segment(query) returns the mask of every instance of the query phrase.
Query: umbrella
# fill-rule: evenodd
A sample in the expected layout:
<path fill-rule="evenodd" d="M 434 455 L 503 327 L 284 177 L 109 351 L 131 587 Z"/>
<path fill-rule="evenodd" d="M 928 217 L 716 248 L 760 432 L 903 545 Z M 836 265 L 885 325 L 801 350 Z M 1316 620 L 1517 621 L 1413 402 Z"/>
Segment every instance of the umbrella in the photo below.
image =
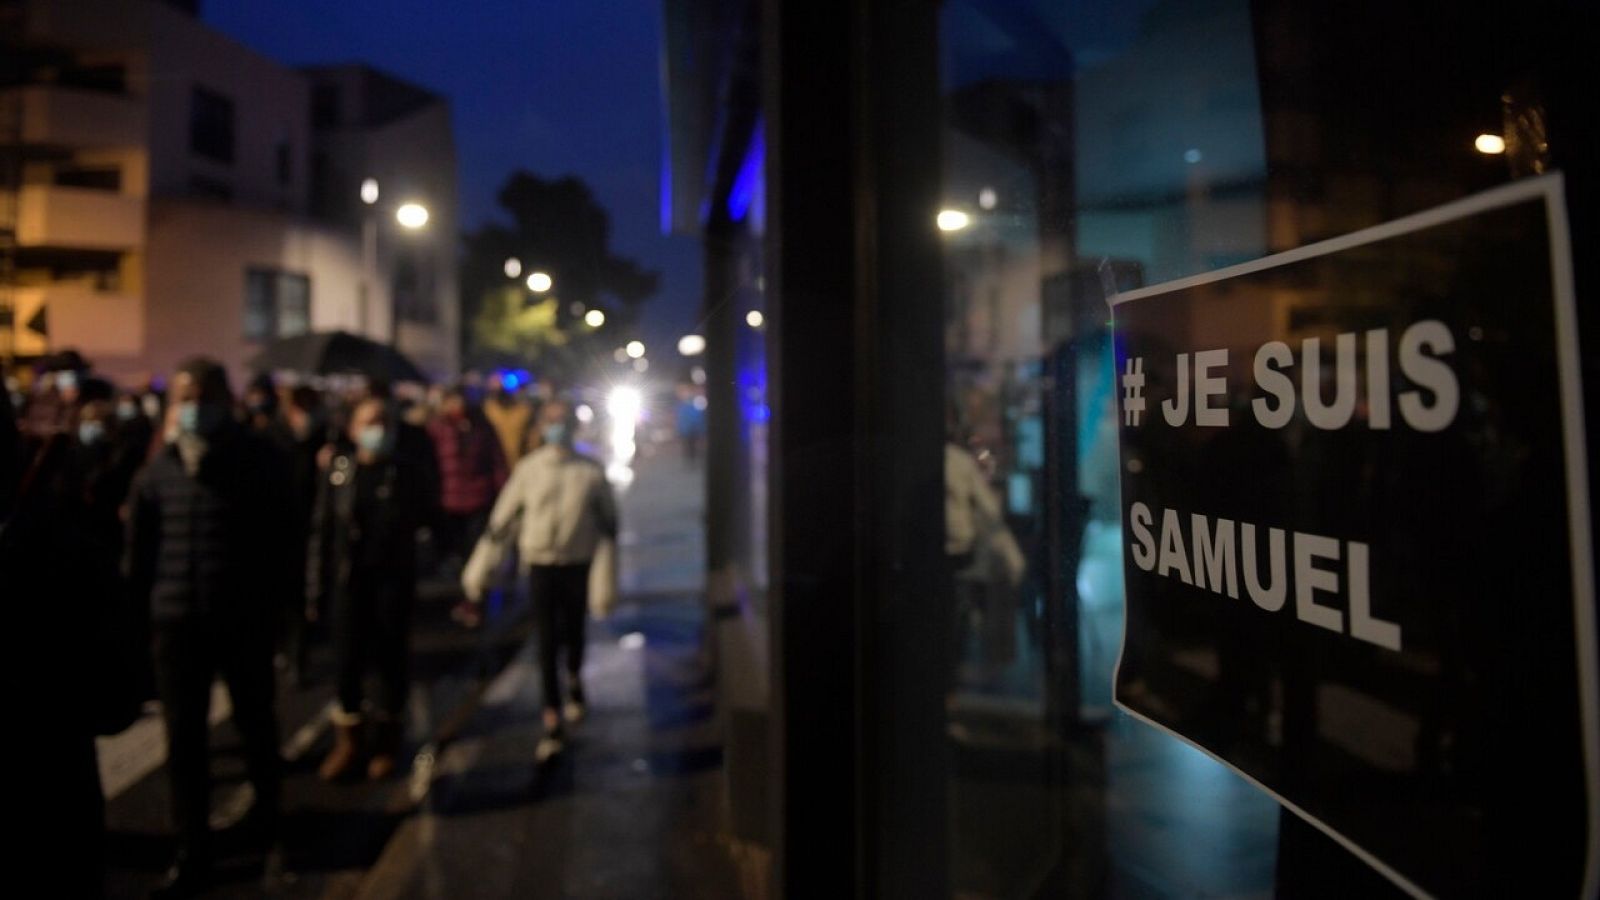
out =
<path fill-rule="evenodd" d="M 344 331 L 310 333 L 274 340 L 252 359 L 250 366 L 257 371 L 291 370 L 306 374 L 327 375 L 345 373 L 361 374 L 370 379 L 391 382 L 413 381 L 426 383 L 428 379 L 415 364 L 393 347 Z"/>

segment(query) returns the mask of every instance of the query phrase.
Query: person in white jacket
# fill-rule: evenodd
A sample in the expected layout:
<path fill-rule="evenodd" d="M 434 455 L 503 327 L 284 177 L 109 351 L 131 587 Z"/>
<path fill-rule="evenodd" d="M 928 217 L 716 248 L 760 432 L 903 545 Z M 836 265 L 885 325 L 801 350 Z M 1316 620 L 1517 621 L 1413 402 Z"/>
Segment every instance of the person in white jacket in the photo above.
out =
<path fill-rule="evenodd" d="M 544 404 L 537 422 L 544 445 L 519 461 L 494 504 L 487 531 L 488 536 L 502 536 L 514 529 L 520 560 L 529 568 L 531 595 L 535 610 L 544 699 L 543 714 L 544 736 L 537 750 L 542 762 L 561 750 L 564 739 L 563 720 L 574 723 L 583 717 L 585 701 L 580 676 L 584 652 L 590 566 L 602 539 L 616 537 L 618 522 L 615 500 L 600 463 L 574 451 L 572 443 L 577 424 L 571 406 L 558 400 Z M 563 660 L 567 679 L 565 693 L 560 678 Z"/>

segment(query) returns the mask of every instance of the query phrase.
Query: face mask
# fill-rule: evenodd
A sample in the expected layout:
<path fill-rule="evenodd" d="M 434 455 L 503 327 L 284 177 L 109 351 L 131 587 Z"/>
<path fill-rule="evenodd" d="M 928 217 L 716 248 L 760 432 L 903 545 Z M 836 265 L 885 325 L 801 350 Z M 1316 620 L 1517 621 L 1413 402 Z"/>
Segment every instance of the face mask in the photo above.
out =
<path fill-rule="evenodd" d="M 188 434 L 196 434 L 200 429 L 200 406 L 193 401 L 181 403 L 178 407 L 177 414 L 177 425 L 180 432 Z"/>
<path fill-rule="evenodd" d="M 544 426 L 542 430 L 542 435 L 546 444 L 561 445 L 566 442 L 568 434 L 568 426 L 564 423 L 551 423 Z"/>
<path fill-rule="evenodd" d="M 139 413 L 139 409 L 138 405 L 130 401 L 125 401 L 118 404 L 116 410 L 116 414 L 119 420 L 125 422 L 132 420 L 137 417 Z"/>
<path fill-rule="evenodd" d="M 358 433 L 357 442 L 361 450 L 371 453 L 377 453 L 383 448 L 385 440 L 385 430 L 382 425 L 367 425 Z"/>
<path fill-rule="evenodd" d="M 79 424 L 78 433 L 80 442 L 85 446 L 91 446 L 98 442 L 104 434 L 104 424 L 98 421 L 84 421 Z"/>

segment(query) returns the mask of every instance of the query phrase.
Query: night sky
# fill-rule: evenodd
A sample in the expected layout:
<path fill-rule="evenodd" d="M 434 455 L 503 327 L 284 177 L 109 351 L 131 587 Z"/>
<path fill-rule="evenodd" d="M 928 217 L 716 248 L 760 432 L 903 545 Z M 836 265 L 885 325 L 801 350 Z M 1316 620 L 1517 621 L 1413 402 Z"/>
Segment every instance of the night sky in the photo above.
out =
<path fill-rule="evenodd" d="M 645 340 L 660 346 L 694 327 L 700 281 L 698 244 L 690 237 L 663 237 L 659 230 L 658 186 L 662 143 L 660 64 L 660 0 L 537 0 L 447 3 L 428 0 L 202 0 L 204 21 L 264 54 L 287 64 L 364 62 L 447 96 L 453 108 L 459 171 L 461 225 L 470 229 L 496 214 L 495 190 L 508 173 L 519 166 L 548 177 L 573 173 L 589 183 L 612 216 L 614 250 L 662 273 L 661 291 L 645 305 Z"/>

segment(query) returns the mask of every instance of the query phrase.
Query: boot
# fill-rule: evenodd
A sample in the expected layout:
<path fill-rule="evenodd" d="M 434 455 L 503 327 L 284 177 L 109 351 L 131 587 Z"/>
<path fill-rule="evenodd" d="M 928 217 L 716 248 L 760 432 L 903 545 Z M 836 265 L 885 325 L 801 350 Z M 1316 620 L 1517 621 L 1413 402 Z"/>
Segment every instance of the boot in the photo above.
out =
<path fill-rule="evenodd" d="M 361 722 L 357 721 L 345 723 L 335 723 L 335 745 L 319 767 L 318 775 L 325 782 L 337 781 L 348 775 L 355 767 L 361 754 L 360 739 Z"/>
<path fill-rule="evenodd" d="M 211 867 L 207 858 L 203 855 L 180 850 L 177 859 L 151 894 L 152 900 L 186 900 L 200 895 L 210 888 L 212 877 Z"/>
<path fill-rule="evenodd" d="M 401 740 L 401 730 L 398 722 L 388 719 L 377 721 L 375 728 L 375 749 L 366 769 L 369 780 L 378 781 L 385 780 L 394 774 L 398 766 L 398 756 Z"/>

